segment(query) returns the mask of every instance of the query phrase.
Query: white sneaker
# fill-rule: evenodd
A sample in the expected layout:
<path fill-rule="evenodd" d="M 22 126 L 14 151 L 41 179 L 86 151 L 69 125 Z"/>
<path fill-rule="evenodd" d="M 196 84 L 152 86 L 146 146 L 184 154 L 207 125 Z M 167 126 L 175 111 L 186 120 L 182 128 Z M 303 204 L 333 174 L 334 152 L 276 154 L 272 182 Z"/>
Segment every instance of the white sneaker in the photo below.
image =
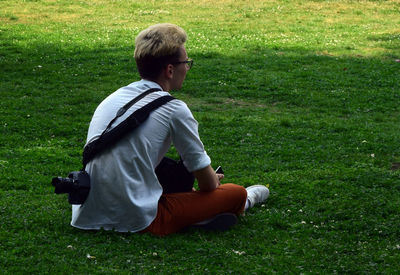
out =
<path fill-rule="evenodd" d="M 266 186 L 262 185 L 254 185 L 246 188 L 247 193 L 247 197 L 249 205 L 249 208 L 253 207 L 256 204 L 264 202 L 268 197 L 269 195 L 269 190 Z"/>

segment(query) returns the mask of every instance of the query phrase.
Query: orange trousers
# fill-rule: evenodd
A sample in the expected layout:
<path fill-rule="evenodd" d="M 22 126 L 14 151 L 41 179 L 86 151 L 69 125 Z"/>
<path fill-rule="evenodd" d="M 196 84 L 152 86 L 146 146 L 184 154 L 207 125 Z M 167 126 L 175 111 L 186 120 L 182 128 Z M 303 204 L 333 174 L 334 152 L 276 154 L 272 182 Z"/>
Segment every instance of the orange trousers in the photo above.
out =
<path fill-rule="evenodd" d="M 243 213 L 247 197 L 247 192 L 245 188 L 241 186 L 233 184 L 223 184 L 216 189 L 210 192 L 196 191 L 190 192 L 163 194 L 158 202 L 158 211 L 155 219 L 143 232 L 149 232 L 156 235 L 163 236 L 177 232 L 191 225 L 208 219 L 222 213 L 232 213 L 238 215 Z"/>

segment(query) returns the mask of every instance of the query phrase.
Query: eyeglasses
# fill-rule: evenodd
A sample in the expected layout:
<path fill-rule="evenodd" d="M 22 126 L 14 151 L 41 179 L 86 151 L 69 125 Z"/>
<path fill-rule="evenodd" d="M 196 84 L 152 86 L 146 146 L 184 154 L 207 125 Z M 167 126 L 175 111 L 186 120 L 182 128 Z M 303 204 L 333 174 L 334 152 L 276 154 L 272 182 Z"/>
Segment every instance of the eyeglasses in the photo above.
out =
<path fill-rule="evenodd" d="M 187 65 L 190 70 L 193 65 L 193 60 L 191 59 L 189 59 L 185 61 L 180 61 L 172 63 L 173 64 L 187 64 Z"/>

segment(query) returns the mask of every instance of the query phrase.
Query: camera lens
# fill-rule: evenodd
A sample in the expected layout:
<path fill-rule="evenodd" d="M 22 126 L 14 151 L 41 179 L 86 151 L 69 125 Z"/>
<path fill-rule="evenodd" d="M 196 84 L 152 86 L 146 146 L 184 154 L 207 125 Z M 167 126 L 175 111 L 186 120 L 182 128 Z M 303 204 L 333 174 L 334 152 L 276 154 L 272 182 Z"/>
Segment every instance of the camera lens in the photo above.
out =
<path fill-rule="evenodd" d="M 52 184 L 55 188 L 55 193 L 58 194 L 67 193 L 71 192 L 71 191 L 73 187 L 73 179 L 68 178 L 56 177 L 52 179 Z"/>

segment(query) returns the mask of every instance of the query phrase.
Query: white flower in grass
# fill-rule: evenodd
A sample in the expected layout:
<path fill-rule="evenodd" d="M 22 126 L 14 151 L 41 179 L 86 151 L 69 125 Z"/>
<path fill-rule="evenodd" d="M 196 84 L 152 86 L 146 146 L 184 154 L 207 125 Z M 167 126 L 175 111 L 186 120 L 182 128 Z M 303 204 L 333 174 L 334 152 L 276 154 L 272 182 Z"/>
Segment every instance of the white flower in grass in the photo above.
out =
<path fill-rule="evenodd" d="M 373 153 L 370 155 L 373 159 L 375 156 L 375 154 Z"/>
<path fill-rule="evenodd" d="M 240 255 L 246 254 L 245 253 L 244 251 L 240 251 L 232 250 L 235 254 Z"/>
<path fill-rule="evenodd" d="M 85 256 L 89 259 L 96 259 L 96 257 L 89 254 L 88 254 Z"/>

